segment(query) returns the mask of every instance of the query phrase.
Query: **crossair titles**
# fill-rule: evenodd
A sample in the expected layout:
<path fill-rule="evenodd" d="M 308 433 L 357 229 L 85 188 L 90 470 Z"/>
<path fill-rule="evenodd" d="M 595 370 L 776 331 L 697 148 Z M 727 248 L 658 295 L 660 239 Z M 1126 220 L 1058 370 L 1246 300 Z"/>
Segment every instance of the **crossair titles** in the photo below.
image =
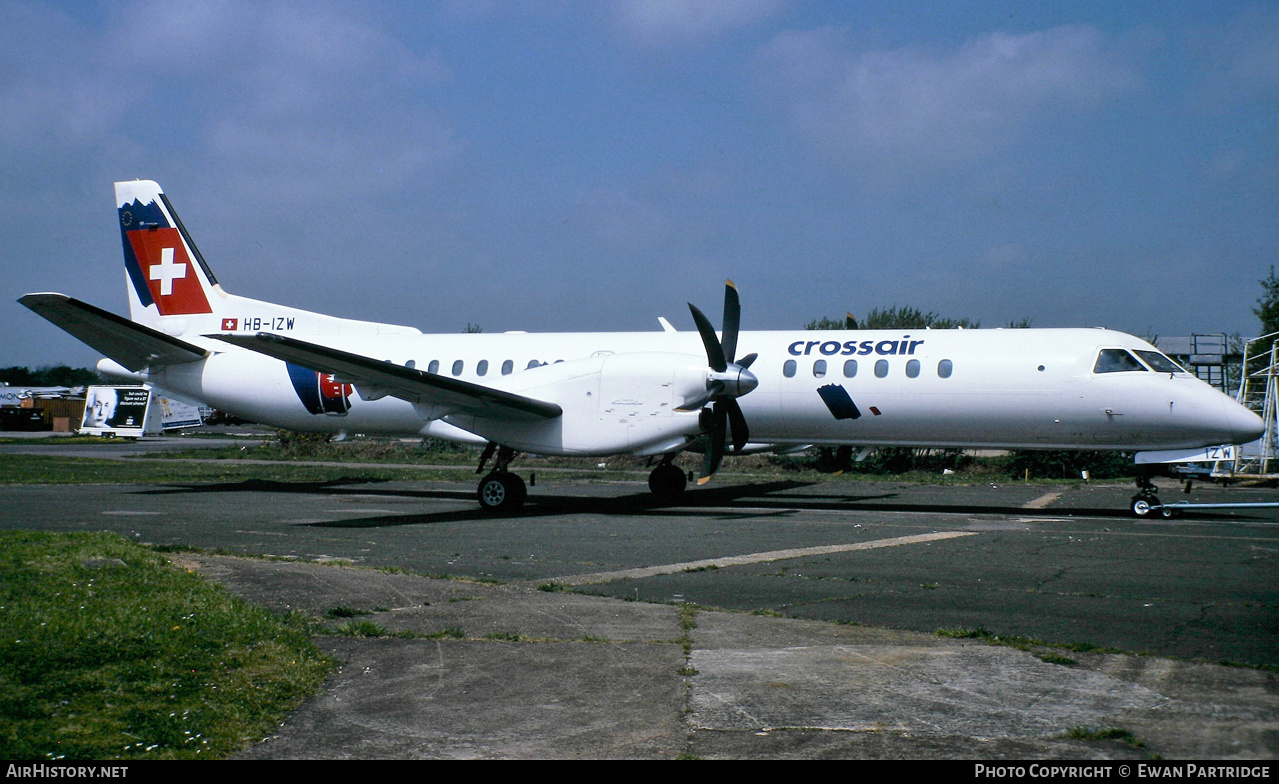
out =
<path fill-rule="evenodd" d="M 801 340 L 791 343 L 788 348 L 788 353 L 794 356 L 805 356 L 814 353 L 814 348 L 819 354 L 827 356 L 842 355 L 846 356 L 857 355 L 913 355 L 918 347 L 923 344 L 925 340 L 911 340 L 909 335 L 903 335 L 900 340 L 887 339 L 878 341 L 870 340 L 838 342 L 840 341 Z"/>

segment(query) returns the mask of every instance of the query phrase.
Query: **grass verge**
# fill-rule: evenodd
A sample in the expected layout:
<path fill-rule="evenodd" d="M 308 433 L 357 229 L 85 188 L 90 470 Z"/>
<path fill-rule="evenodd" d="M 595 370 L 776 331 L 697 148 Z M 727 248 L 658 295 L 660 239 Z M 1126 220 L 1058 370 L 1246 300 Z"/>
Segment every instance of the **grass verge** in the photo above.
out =
<path fill-rule="evenodd" d="M 223 757 L 263 737 L 293 708 L 320 686 L 332 664 L 310 643 L 305 620 L 272 615 L 175 566 L 156 553 L 109 533 L 53 534 L 17 531 L 0 533 L 0 759 L 163 759 Z"/>
<path fill-rule="evenodd" d="M 361 477 L 456 480 L 471 475 L 480 455 L 479 449 L 431 438 L 420 439 L 361 436 L 334 442 L 328 435 L 282 430 L 259 434 L 252 441 L 203 449 L 181 441 L 192 436 L 173 437 L 161 455 L 135 455 L 122 462 L 138 462 L 156 479 L 131 477 L 125 469 L 81 464 L 83 471 L 67 474 L 47 456 L 10 466 L 0 457 L 0 482 L 126 482 L 149 481 L 205 481 L 242 476 L 234 466 L 251 460 L 278 467 L 264 470 L 286 481 L 333 475 L 336 466 L 311 465 L 309 474 L 278 466 L 303 463 L 330 463 L 357 466 Z M 821 482 L 837 478 L 843 481 L 894 481 L 915 484 L 963 485 L 990 482 L 1021 482 L 1032 476 L 1037 483 L 1079 485 L 1077 466 L 1091 467 L 1094 478 L 1125 473 L 1113 462 L 1098 464 L 1093 453 L 1013 453 L 1003 456 L 972 456 L 957 450 L 888 449 L 861 463 L 844 460 L 843 471 L 837 471 L 836 449 L 827 447 L 796 455 L 761 454 L 731 457 L 720 471 L 727 478 L 752 480 Z M 598 481 L 643 481 L 651 469 L 652 459 L 625 455 L 596 458 L 521 455 L 512 468 L 531 475 L 542 470 L 554 471 L 556 479 Z M 700 470 L 701 457 L 691 454 L 678 457 L 675 463 L 686 471 Z M 117 439 L 60 437 L 48 443 L 118 443 Z M 197 461 L 206 467 L 182 469 L 158 467 L 164 461 Z"/>
<path fill-rule="evenodd" d="M 408 465 L 403 468 L 359 465 L 324 466 L 282 463 L 267 464 L 239 463 L 223 460 L 150 460 L 142 458 L 119 460 L 39 455 L 0 454 L 0 482 L 7 484 L 91 484 L 255 481 L 298 482 L 327 482 L 341 480 L 384 481 L 407 480 L 455 480 L 473 475 L 473 469 L 419 468 Z"/>
<path fill-rule="evenodd" d="M 1064 650 L 1079 653 L 1109 653 L 1140 656 L 1150 654 L 1096 646 L 1090 643 L 1079 642 L 1067 643 L 1055 643 L 1033 638 L 1011 635 L 996 634 L 984 628 L 968 628 L 945 628 L 936 630 L 937 636 L 960 639 L 977 639 L 993 645 L 1009 647 L 1030 653 L 1045 662 L 1067 666 L 1076 666 L 1078 662 L 1058 652 Z"/>

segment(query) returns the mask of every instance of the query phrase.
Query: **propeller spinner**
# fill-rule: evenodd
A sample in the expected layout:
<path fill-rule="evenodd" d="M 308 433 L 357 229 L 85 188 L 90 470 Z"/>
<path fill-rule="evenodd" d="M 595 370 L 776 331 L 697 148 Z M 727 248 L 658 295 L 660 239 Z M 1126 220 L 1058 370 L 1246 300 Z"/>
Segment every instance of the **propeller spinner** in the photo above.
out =
<path fill-rule="evenodd" d="M 731 427 L 734 452 L 740 452 L 748 441 L 749 429 L 736 398 L 746 394 L 756 388 L 758 380 L 748 369 L 758 355 L 752 353 L 735 362 L 740 320 L 740 299 L 736 288 L 731 280 L 726 282 L 722 338 L 718 338 L 708 319 L 697 307 L 689 303 L 690 310 L 704 344 L 710 368 L 707 377 L 707 388 L 704 394 L 685 402 L 680 410 L 694 410 L 711 402 L 709 433 L 709 444 L 704 454 L 702 474 L 697 483 L 702 484 L 708 481 L 718 468 L 725 452 L 728 431 Z"/>

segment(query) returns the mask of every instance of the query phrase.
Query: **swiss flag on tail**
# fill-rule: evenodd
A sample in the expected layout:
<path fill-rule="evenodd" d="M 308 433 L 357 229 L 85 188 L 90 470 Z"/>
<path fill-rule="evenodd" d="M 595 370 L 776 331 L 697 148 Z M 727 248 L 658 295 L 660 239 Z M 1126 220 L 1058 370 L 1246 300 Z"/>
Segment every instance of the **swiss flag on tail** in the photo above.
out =
<path fill-rule="evenodd" d="M 180 232 L 174 228 L 147 228 L 125 232 L 141 270 L 142 275 L 161 316 L 212 313 L 195 265 L 187 253 Z"/>

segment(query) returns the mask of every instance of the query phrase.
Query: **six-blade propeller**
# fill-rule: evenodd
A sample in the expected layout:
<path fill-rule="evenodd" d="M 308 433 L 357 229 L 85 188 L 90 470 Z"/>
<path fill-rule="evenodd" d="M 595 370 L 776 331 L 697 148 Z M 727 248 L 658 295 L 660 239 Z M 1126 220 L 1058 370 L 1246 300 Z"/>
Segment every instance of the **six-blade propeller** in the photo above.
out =
<path fill-rule="evenodd" d="M 740 299 L 732 280 L 726 282 L 722 338 L 718 337 L 706 316 L 695 305 L 688 304 L 705 348 L 709 366 L 706 393 L 684 402 L 680 410 L 695 410 L 711 402 L 708 432 L 708 443 L 704 453 L 702 471 L 697 483 L 702 484 L 708 481 L 718 468 L 725 453 L 728 433 L 731 429 L 734 452 L 740 452 L 748 442 L 749 429 L 736 398 L 746 394 L 756 388 L 759 380 L 747 370 L 757 357 L 753 352 L 739 361 L 735 360 L 740 321 Z"/>

